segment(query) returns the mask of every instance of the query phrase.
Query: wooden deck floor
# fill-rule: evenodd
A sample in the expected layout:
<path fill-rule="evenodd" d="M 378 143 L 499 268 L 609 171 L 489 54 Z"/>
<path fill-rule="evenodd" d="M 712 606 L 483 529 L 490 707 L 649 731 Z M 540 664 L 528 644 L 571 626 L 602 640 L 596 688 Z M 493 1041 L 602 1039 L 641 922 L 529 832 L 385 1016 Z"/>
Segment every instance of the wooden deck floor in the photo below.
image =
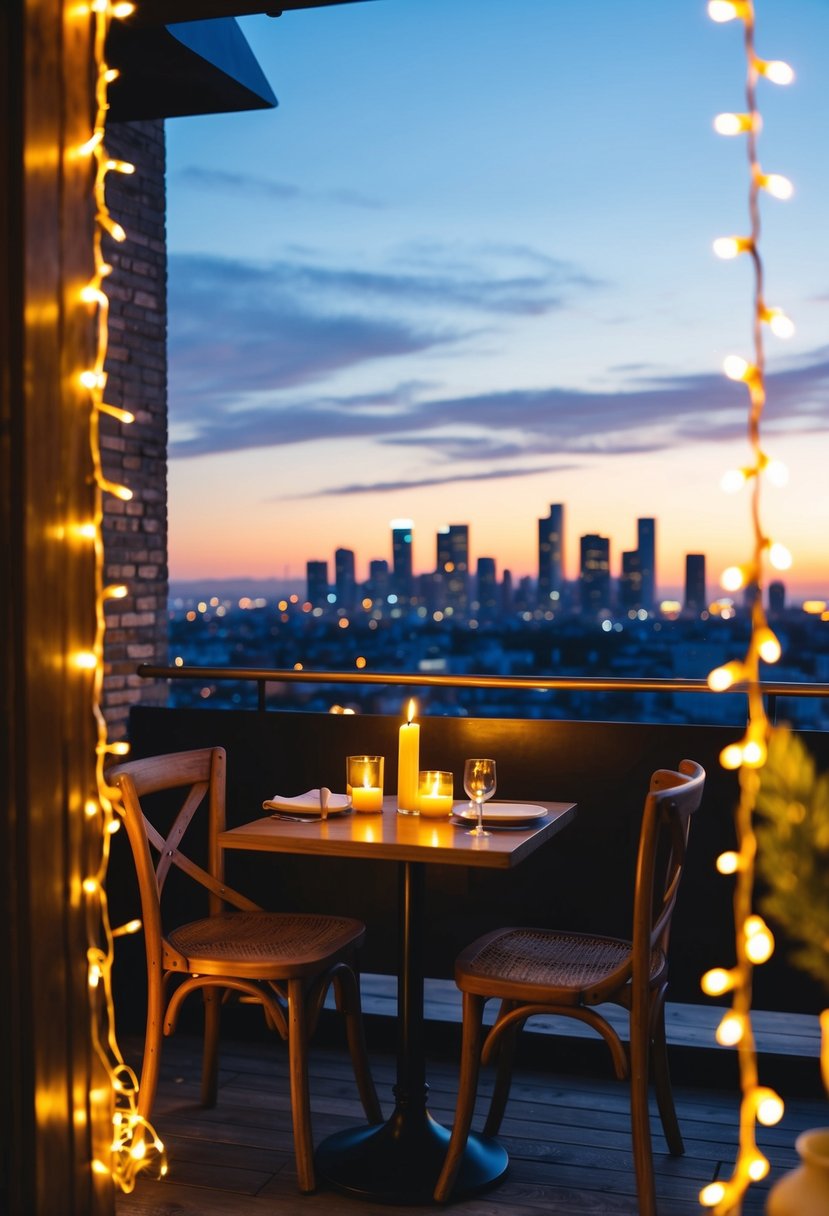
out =
<path fill-rule="evenodd" d="M 279 1040 L 223 1044 L 219 1103 L 212 1111 L 198 1106 L 199 1041 L 180 1035 L 165 1043 L 161 1086 L 153 1119 L 170 1152 L 170 1172 L 165 1181 L 142 1175 L 134 1194 L 118 1198 L 117 1216 L 347 1216 L 404 1216 L 436 1209 L 363 1203 L 322 1188 L 311 1196 L 300 1196 L 295 1185 L 285 1051 Z M 626 1086 L 614 1080 L 518 1069 L 501 1135 L 510 1155 L 510 1170 L 501 1185 L 485 1194 L 450 1206 L 452 1216 L 540 1216 L 541 1212 L 570 1216 L 637 1216 Z M 699 1216 L 698 1192 L 705 1183 L 730 1170 L 736 1147 L 737 1095 L 732 1091 L 676 1087 L 677 1103 L 686 1146 L 684 1158 L 670 1158 L 660 1134 L 655 1134 L 655 1164 L 660 1216 Z M 319 1046 L 312 1054 L 312 1107 L 316 1140 L 361 1121 L 346 1052 Z M 802 1129 L 827 1123 L 826 1102 L 793 1097 L 779 1126 L 759 1129 L 759 1144 L 773 1164 L 769 1182 L 797 1163 L 793 1140 Z M 454 1059 L 429 1059 L 430 1109 L 442 1122 L 451 1123 L 456 1084 Z M 372 1065 L 385 1112 L 390 1111 L 394 1066 L 392 1055 L 372 1052 Z M 752 1188 L 744 1207 L 745 1216 L 761 1216 L 768 1182 Z M 489 1093 L 487 1075 L 481 1092 Z"/>

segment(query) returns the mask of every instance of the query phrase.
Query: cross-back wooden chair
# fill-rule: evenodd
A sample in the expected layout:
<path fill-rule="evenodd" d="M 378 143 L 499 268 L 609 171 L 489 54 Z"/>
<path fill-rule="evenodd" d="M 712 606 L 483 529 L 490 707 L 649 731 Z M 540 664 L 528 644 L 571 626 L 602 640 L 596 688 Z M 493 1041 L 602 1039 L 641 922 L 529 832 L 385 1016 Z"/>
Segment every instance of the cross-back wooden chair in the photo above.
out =
<path fill-rule="evenodd" d="M 205 1021 L 201 1099 L 204 1106 L 216 1105 L 218 1075 L 218 1041 L 221 1003 L 233 997 L 261 1004 L 268 1024 L 287 1041 L 293 1126 L 299 1189 L 305 1193 L 315 1188 L 308 1082 L 307 1047 L 329 987 L 333 983 L 337 1007 L 345 1016 L 348 1042 L 360 1096 L 369 1122 L 379 1122 L 382 1117 L 366 1056 L 355 954 L 366 933 L 363 923 L 346 917 L 268 912 L 225 884 L 223 858 L 217 839 L 225 824 L 225 749 L 216 747 L 135 760 L 110 770 L 108 778 L 120 790 L 139 886 L 147 960 L 148 1008 L 139 1096 L 140 1114 L 150 1116 L 158 1080 L 162 1034 L 173 1033 L 182 1003 L 196 989 L 203 994 Z M 162 911 L 165 882 L 175 867 L 207 891 L 208 916 L 173 928 L 165 927 Z M 150 795 L 177 789 L 183 793 L 182 805 L 166 835 L 156 828 L 145 811 Z M 208 864 L 204 869 L 182 851 L 183 838 L 206 799 Z"/>
<path fill-rule="evenodd" d="M 656 1208 L 648 1101 L 649 1072 L 653 1077 L 660 1117 L 670 1152 L 680 1156 L 684 1150 L 671 1089 L 665 1037 L 664 1006 L 667 987 L 667 953 L 671 920 L 683 870 L 691 818 L 701 800 L 706 773 L 695 761 L 683 760 L 678 771 L 659 770 L 653 774 L 644 807 L 635 877 L 632 940 L 543 929 L 509 928 L 488 933 L 463 950 L 456 960 L 455 979 L 463 994 L 463 1026 L 459 1088 L 456 1117 L 447 1154 L 434 1194 L 438 1203 L 449 1200 L 472 1119 L 480 1064 L 497 1058 L 496 1078 L 484 1135 L 495 1136 L 500 1128 L 508 1096 L 516 1036 L 528 1018 L 539 1013 L 572 1016 L 594 1028 L 608 1042 L 617 1078 L 630 1078 L 632 1137 L 640 1216 L 655 1216 Z M 629 1010 L 629 1048 L 594 1006 L 606 1001 L 618 1004 Z M 495 1022 L 484 1040 L 482 1022 L 485 1001 L 494 996 L 502 1002 Z"/>

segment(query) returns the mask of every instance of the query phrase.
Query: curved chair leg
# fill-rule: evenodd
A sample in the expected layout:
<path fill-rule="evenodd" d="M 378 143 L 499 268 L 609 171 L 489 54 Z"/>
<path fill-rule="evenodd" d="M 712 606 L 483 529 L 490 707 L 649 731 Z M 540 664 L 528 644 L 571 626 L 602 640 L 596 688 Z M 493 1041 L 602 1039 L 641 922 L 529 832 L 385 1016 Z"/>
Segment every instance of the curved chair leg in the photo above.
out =
<path fill-rule="evenodd" d="M 153 1108 L 159 1077 L 164 1009 L 164 987 L 156 968 L 150 973 L 148 979 L 147 1016 L 145 1031 L 145 1041 L 139 1086 L 138 1105 L 138 1112 L 144 1119 L 149 1119 Z"/>
<path fill-rule="evenodd" d="M 668 1061 L 664 1015 L 664 999 L 659 1001 L 654 1017 L 655 1024 L 653 1030 L 651 1050 L 651 1057 L 654 1085 L 661 1122 L 670 1153 L 676 1156 L 684 1155 L 684 1147 L 673 1097 Z"/>
<path fill-rule="evenodd" d="M 216 1105 L 218 1085 L 218 1052 L 222 990 L 214 987 L 203 988 L 204 1013 L 204 1034 L 201 1091 L 201 1106 L 211 1108 Z"/>
<path fill-rule="evenodd" d="M 463 1024 L 459 1087 L 455 1119 L 446 1158 L 434 1191 L 434 1201 L 442 1203 L 449 1199 L 468 1137 L 474 1109 L 480 1060 L 484 998 L 464 991 L 463 998 Z"/>
<path fill-rule="evenodd" d="M 348 1045 L 359 1094 L 369 1124 L 380 1124 L 383 1120 L 382 1112 L 369 1065 L 365 1041 L 358 976 L 355 970 L 349 970 L 334 977 L 334 988 L 337 1007 L 344 1015 Z"/>
<path fill-rule="evenodd" d="M 630 1018 L 630 1091 L 633 1152 L 637 1184 L 639 1216 L 656 1216 L 656 1204 L 648 1098 L 648 1071 L 650 1036 L 647 1013 L 647 1003 L 641 1016 Z"/>
<path fill-rule="evenodd" d="M 503 1118 L 510 1090 L 515 1051 L 520 1024 L 516 1023 L 501 1033 L 496 1062 L 496 1073 L 490 1106 L 483 1132 L 485 1136 L 492 1137 L 497 1135 Z M 499 1013 L 499 1018 L 513 1008 L 512 1002 L 503 1001 Z"/>
<path fill-rule="evenodd" d="M 288 984 L 288 1046 L 291 1102 L 295 1155 L 299 1189 L 303 1192 L 313 1191 L 315 1187 L 308 1078 L 307 1030 L 303 980 L 291 979 Z"/>

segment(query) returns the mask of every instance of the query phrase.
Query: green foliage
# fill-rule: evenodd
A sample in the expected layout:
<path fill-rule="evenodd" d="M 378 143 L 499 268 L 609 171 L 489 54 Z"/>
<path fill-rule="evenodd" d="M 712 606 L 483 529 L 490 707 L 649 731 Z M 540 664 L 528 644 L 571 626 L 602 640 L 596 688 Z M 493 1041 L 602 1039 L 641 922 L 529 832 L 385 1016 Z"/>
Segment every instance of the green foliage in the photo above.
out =
<path fill-rule="evenodd" d="M 829 992 L 829 773 L 817 773 L 813 759 L 802 742 L 788 728 L 774 728 L 769 745 L 768 761 L 761 771 L 755 828 L 758 840 L 757 870 L 767 889 L 759 905 L 768 917 L 782 926 L 795 946 L 791 953 L 792 962 L 819 982 Z"/>

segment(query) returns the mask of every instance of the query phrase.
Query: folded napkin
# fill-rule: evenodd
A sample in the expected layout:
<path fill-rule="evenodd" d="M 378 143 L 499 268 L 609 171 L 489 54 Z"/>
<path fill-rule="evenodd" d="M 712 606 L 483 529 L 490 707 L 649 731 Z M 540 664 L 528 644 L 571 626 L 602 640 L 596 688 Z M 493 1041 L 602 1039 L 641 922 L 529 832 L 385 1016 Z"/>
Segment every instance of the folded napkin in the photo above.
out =
<path fill-rule="evenodd" d="M 328 814 L 340 814 L 351 806 L 351 799 L 348 795 L 332 794 L 326 787 L 310 789 L 302 794 L 290 797 L 277 794 L 263 802 L 263 809 L 269 811 L 284 811 L 288 813 L 300 813 L 304 815 L 320 815 L 323 819 Z M 322 795 L 327 794 L 327 801 Z"/>

